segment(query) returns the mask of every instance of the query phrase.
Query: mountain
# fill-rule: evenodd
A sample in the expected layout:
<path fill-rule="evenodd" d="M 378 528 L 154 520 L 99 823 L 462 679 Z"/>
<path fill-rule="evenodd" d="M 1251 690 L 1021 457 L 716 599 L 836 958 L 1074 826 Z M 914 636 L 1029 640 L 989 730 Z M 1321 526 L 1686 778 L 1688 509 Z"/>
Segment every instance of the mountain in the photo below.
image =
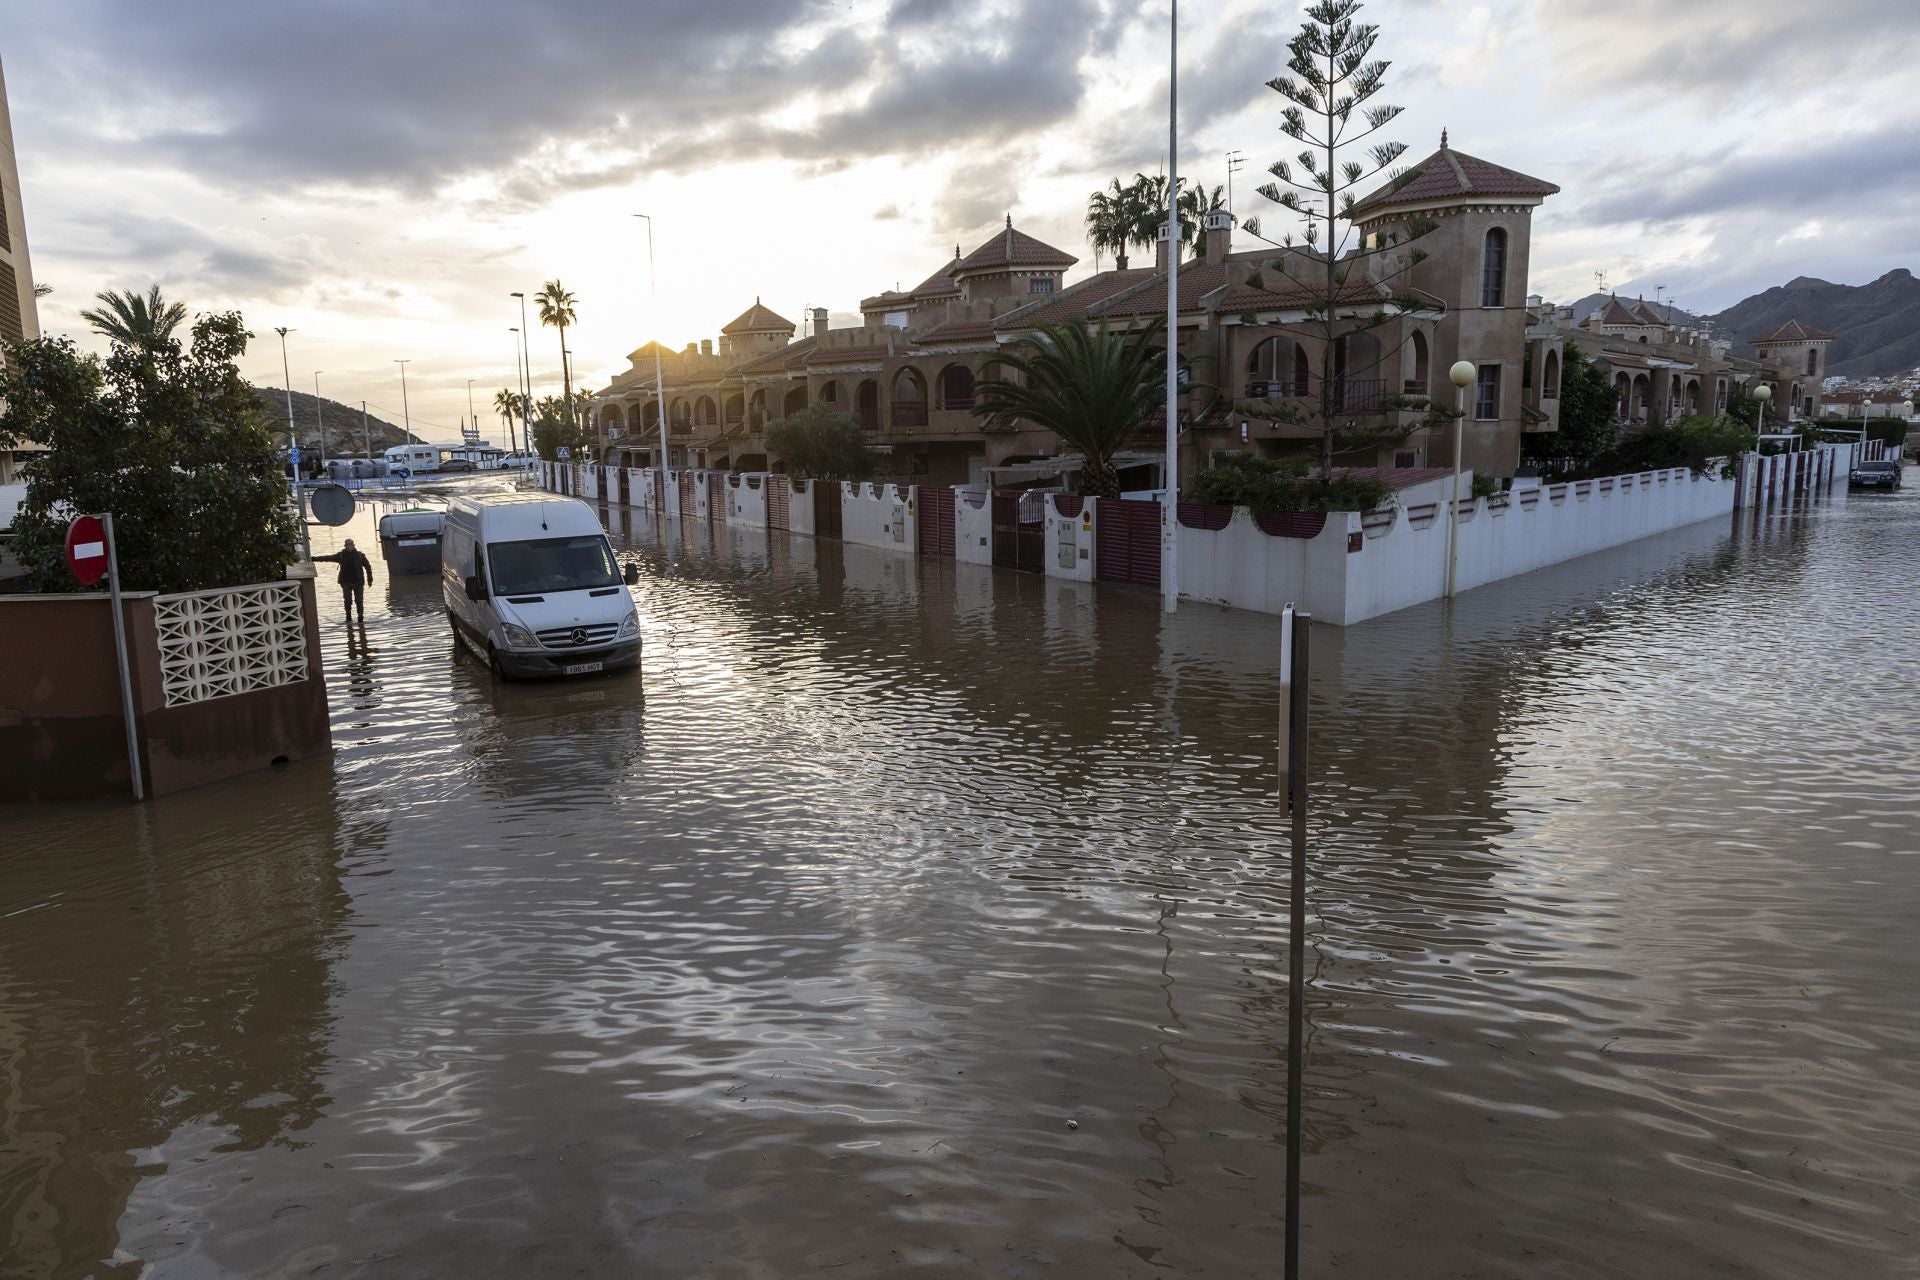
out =
<path fill-rule="evenodd" d="M 376 456 L 386 448 L 406 442 L 407 434 L 402 428 L 371 414 L 367 416 L 363 437 L 361 408 L 294 390 L 292 394 L 294 424 L 303 449 L 313 450 L 319 443 L 318 428 L 323 422 L 326 429 L 326 450 L 329 456 L 365 455 L 368 442 Z M 284 389 L 254 386 L 255 395 L 267 412 L 275 442 L 284 446 L 287 420 L 287 395 Z"/>
<path fill-rule="evenodd" d="M 1594 292 L 1572 303 L 1574 311 L 1573 323 L 1579 325 L 1590 315 L 1602 309 L 1610 298 L 1618 296 L 1610 293 Z M 1699 317 L 1682 309 L 1663 303 L 1646 302 L 1648 306 L 1660 317 L 1671 317 L 1671 322 L 1677 326 L 1684 327 L 1695 323 Z M 1628 305 L 1645 298 L 1621 296 L 1620 301 Z"/>
<path fill-rule="evenodd" d="M 1745 340 L 1794 319 L 1836 335 L 1827 352 L 1828 373 L 1856 377 L 1903 374 L 1920 366 L 1920 283 L 1910 271 L 1900 267 L 1867 284 L 1853 287 L 1804 276 L 1749 297 L 1711 318 L 1715 334 L 1735 340 L 1737 354 L 1751 356 L 1752 350 Z"/>

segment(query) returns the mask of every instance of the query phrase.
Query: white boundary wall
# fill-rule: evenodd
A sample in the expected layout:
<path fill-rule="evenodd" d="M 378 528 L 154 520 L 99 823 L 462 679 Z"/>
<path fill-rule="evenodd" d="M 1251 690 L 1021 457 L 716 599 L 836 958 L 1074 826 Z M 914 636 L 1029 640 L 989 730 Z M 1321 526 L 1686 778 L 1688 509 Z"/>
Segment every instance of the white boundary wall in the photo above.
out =
<path fill-rule="evenodd" d="M 766 482 L 767 478 L 764 473 L 732 473 L 727 478 L 727 521 L 748 527 L 764 528 L 768 525 Z"/>
<path fill-rule="evenodd" d="M 1350 625 L 1444 596 L 1448 553 L 1444 498 L 1373 513 L 1332 513 L 1316 538 L 1292 538 L 1264 534 L 1245 510 L 1237 510 L 1226 529 L 1210 531 L 1181 526 L 1182 596 L 1261 612 L 1278 612 L 1290 600 L 1322 621 Z M 1680 468 L 1514 491 L 1501 499 L 1463 500 L 1459 512 L 1456 588 L 1459 592 L 1705 520 L 1730 518 L 1743 481 L 1696 476 Z M 1811 476 L 1843 469 L 1845 446 L 1835 456 L 1796 464 Z"/>
<path fill-rule="evenodd" d="M 1069 495 L 1048 493 L 1045 497 L 1045 544 L 1043 565 L 1046 576 L 1077 581 L 1093 581 L 1095 572 L 1094 544 L 1097 498 L 1082 498 L 1080 513 L 1070 516 L 1062 513 L 1061 506 Z"/>
<path fill-rule="evenodd" d="M 912 554 L 917 553 L 917 505 L 912 487 L 888 484 L 880 488 L 868 481 L 859 485 L 842 482 L 842 538 L 845 542 Z"/>
<path fill-rule="evenodd" d="M 813 537 L 816 531 L 814 490 L 824 482 L 817 480 L 796 480 L 790 480 L 789 509 L 789 532 Z"/>
<path fill-rule="evenodd" d="M 963 563 L 990 566 L 992 562 L 992 493 L 986 485 L 954 486 L 955 532 L 956 559 Z"/>

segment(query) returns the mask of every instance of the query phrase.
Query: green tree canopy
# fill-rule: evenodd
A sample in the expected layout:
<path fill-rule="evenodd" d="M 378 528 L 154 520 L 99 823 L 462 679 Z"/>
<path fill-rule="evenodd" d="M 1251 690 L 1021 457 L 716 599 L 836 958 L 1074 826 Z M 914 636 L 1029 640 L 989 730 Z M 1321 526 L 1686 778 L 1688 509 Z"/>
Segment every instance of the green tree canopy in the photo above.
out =
<path fill-rule="evenodd" d="M 834 480 L 859 480 L 874 473 L 874 453 L 867 447 L 866 434 L 855 415 L 815 404 L 767 424 L 763 434 L 770 460 L 775 458 L 786 473 L 799 478 Z"/>
<path fill-rule="evenodd" d="M 990 420 L 1018 420 L 1049 429 L 1082 457 L 1081 484 L 1088 495 L 1117 497 L 1121 491 L 1112 458 L 1161 408 L 1165 390 L 1164 349 L 1157 342 L 1165 321 L 1158 317 L 1142 330 L 1111 334 L 1103 320 L 1096 330 L 1076 321 L 1045 325 L 1003 346 L 983 364 L 984 379 L 976 383 L 974 415 Z"/>
<path fill-rule="evenodd" d="M 1616 415 L 1618 394 L 1575 343 L 1568 342 L 1563 350 L 1559 389 L 1559 413 L 1557 430 L 1545 433 L 1528 433 L 1522 436 L 1522 456 L 1531 461 L 1554 460 L 1570 473 L 1586 474 L 1595 461 L 1613 447 L 1618 429 Z"/>
<path fill-rule="evenodd" d="M 79 590 L 64 566 L 65 529 L 74 513 L 113 513 L 123 585 L 133 590 L 186 591 L 281 579 L 294 551 L 296 530 L 284 470 L 253 388 L 242 378 L 236 364 L 251 337 L 237 312 L 201 317 L 193 324 L 189 348 L 167 334 L 114 336 L 106 359 L 79 353 L 68 338 L 45 338 L 7 346 L 7 366 L 0 374 L 0 448 L 26 441 L 47 446 L 24 465 L 28 494 L 14 522 L 16 552 L 39 590 Z"/>

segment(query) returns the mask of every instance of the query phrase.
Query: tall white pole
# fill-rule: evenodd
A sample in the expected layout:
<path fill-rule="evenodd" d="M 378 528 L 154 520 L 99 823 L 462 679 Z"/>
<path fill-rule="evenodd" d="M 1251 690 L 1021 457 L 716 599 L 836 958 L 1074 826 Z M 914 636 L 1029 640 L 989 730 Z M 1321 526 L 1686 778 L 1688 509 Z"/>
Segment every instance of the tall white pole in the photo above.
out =
<path fill-rule="evenodd" d="M 658 406 L 658 427 L 660 442 L 659 470 L 664 472 L 668 464 L 668 431 L 667 402 L 659 335 L 656 331 L 653 340 L 655 351 L 656 387 Z M 651 217 L 645 214 L 633 215 L 645 221 L 647 226 L 650 300 L 655 303 L 656 321 L 657 327 L 657 287 Z M 676 503 L 672 509 L 677 509 Z"/>
<path fill-rule="evenodd" d="M 132 795 L 135 801 L 144 800 L 144 786 L 141 775 L 141 759 L 132 693 L 119 570 L 117 564 L 117 536 L 112 513 L 104 513 L 101 517 L 105 532 L 109 562 L 108 579 L 121 691 Z"/>
<path fill-rule="evenodd" d="M 319 455 L 321 466 L 324 472 L 326 460 L 324 426 L 324 411 L 321 402 L 320 392 L 319 375 L 322 371 L 314 371 L 315 401 L 318 440 L 319 444 Z"/>
<path fill-rule="evenodd" d="M 1170 74 L 1169 79 L 1168 221 L 1166 416 L 1164 497 L 1162 505 L 1163 540 L 1161 569 L 1164 611 L 1171 613 L 1177 609 L 1178 587 L 1177 561 L 1178 437 L 1178 282 L 1181 239 L 1178 206 L 1179 184 L 1177 169 L 1177 0 L 1172 0 L 1169 39 Z"/>
<path fill-rule="evenodd" d="M 293 329 L 286 327 L 277 327 L 276 332 L 280 335 L 283 352 L 283 376 L 285 387 L 288 421 L 290 473 L 290 479 L 299 521 L 299 540 L 302 559 L 306 557 L 307 549 L 306 517 L 307 513 L 304 490 L 300 483 L 299 466 L 299 449 L 295 429 L 286 338 Z"/>
<path fill-rule="evenodd" d="M 526 301 L 524 292 L 515 291 L 511 296 L 519 299 L 522 321 L 519 332 L 522 351 L 523 386 L 522 391 L 522 429 L 523 443 L 528 452 L 532 451 L 530 416 L 531 396 L 531 358 L 528 338 Z"/>
<path fill-rule="evenodd" d="M 410 425 L 410 412 L 405 371 L 405 364 L 411 362 L 409 358 L 394 360 L 400 366 L 403 394 L 403 423 L 409 444 L 414 440 Z"/>

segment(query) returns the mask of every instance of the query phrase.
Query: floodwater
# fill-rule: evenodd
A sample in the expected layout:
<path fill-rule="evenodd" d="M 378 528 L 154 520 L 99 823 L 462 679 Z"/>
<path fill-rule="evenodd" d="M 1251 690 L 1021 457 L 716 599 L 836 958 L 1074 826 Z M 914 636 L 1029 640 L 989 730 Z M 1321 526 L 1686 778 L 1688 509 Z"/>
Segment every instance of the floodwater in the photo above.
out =
<path fill-rule="evenodd" d="M 1240 1277 L 1280 1271 L 1286 980 L 1284 824 L 1273 800 L 1277 619 L 1190 605 L 1168 620 L 1150 591 L 1068 584 L 689 520 L 665 537 L 644 515 L 615 512 L 612 532 L 643 561 L 644 672 L 571 684 L 497 687 L 452 645 L 434 579 L 378 579 L 362 638 L 323 589 L 335 756 L 153 802 L 0 810 L 0 1274 L 11 1276 Z M 1361 1277 L 1884 1277 L 1920 1275 L 1920 735 L 1920 484 L 1746 527 L 1697 527 L 1350 629 L 1314 632 L 1306 1272 Z"/>

